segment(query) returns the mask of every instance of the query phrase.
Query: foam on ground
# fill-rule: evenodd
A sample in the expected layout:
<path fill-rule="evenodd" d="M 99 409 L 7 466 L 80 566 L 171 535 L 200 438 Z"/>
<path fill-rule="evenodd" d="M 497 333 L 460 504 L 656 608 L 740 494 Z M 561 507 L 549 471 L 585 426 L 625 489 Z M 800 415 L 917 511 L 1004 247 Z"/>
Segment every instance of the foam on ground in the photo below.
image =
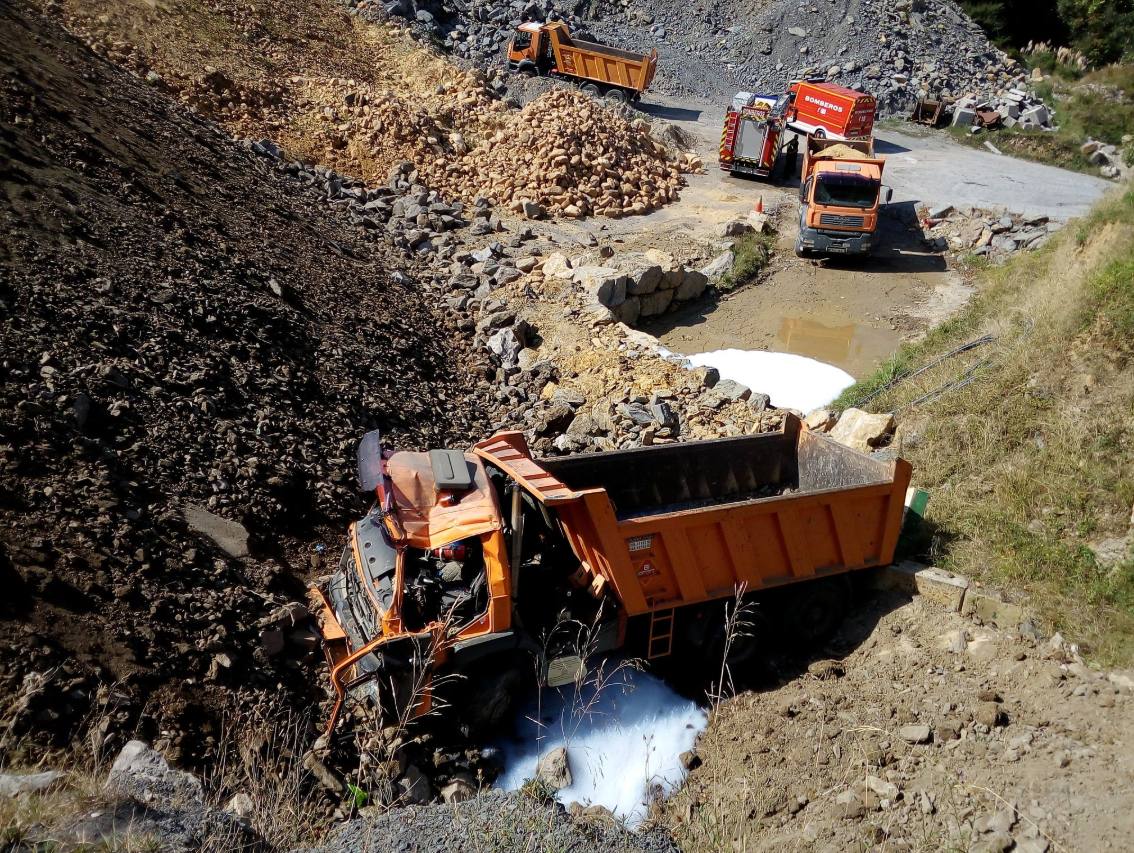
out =
<path fill-rule="evenodd" d="M 685 356 L 691 366 L 711 366 L 718 370 L 722 378 L 734 380 L 757 392 L 767 394 L 775 407 L 795 409 L 805 413 L 830 402 L 855 381 L 852 376 L 839 368 L 807 357 L 793 354 L 755 350 L 725 349 Z"/>
<path fill-rule="evenodd" d="M 526 707 L 518 716 L 515 738 L 499 745 L 505 768 L 497 784 L 505 790 L 516 790 L 535 775 L 539 757 L 560 746 L 567 748 L 573 784 L 557 793 L 560 802 L 603 805 L 633 828 L 646 816 L 649 800 L 667 796 L 678 788 L 686 775 L 679 756 L 693 747 L 697 737 L 707 724 L 707 715 L 696 703 L 683 697 L 659 679 L 647 673 L 624 668 L 616 672 L 599 691 L 592 680 L 580 688 L 544 689 L 541 703 Z"/>

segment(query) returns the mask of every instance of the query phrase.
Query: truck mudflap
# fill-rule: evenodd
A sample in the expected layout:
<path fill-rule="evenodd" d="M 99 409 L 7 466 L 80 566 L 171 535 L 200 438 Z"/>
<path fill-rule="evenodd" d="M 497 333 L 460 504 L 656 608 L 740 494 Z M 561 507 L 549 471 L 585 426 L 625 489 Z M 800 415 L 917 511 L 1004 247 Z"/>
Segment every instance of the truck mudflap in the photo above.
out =
<path fill-rule="evenodd" d="M 328 732 L 332 732 L 348 696 L 372 701 L 383 716 L 391 720 L 405 721 L 429 711 L 432 701 L 432 672 L 438 639 L 431 630 L 420 633 L 382 636 L 352 653 L 333 662 L 330 680 L 336 696 L 327 727 Z"/>
<path fill-rule="evenodd" d="M 874 235 L 870 233 L 830 231 L 801 226 L 799 239 L 797 243 L 797 254 L 801 249 L 804 253 L 841 255 L 856 255 L 869 254 L 874 248 Z"/>

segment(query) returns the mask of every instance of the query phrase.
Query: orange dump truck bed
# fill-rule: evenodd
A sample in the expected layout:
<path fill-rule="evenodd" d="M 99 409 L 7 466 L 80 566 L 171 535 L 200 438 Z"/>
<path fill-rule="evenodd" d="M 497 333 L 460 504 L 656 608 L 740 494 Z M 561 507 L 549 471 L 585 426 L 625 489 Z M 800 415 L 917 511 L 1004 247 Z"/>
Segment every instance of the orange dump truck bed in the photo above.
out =
<path fill-rule="evenodd" d="M 565 26 L 561 24 L 547 25 L 556 61 L 557 73 L 641 92 L 650 85 L 656 70 L 657 50 L 644 54 L 571 38 Z"/>
<path fill-rule="evenodd" d="M 518 433 L 499 435 L 477 446 L 477 453 L 509 473 L 555 513 L 570 544 L 591 579 L 592 590 L 612 590 L 630 616 L 732 596 L 740 583 L 751 591 L 892 562 L 912 468 L 903 460 L 879 461 L 801 427 L 799 419 L 789 416 L 781 432 L 735 438 L 534 461 Z"/>

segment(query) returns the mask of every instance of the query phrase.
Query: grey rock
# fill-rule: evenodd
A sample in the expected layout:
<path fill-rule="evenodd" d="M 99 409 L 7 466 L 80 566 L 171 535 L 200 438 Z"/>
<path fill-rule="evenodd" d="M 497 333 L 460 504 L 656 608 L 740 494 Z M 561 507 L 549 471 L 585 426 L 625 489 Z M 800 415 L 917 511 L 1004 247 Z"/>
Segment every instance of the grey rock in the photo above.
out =
<path fill-rule="evenodd" d="M 190 529 L 207 537 L 230 556 L 237 559 L 249 556 L 249 533 L 241 524 L 221 517 L 196 504 L 188 503 L 183 506 L 183 518 Z"/>
<path fill-rule="evenodd" d="M 734 263 L 734 256 L 731 250 L 727 250 L 715 258 L 707 265 L 699 271 L 711 281 L 718 281 L 726 274 L 731 271 Z"/>
<path fill-rule="evenodd" d="M 703 273 L 697 270 L 686 270 L 682 284 L 677 289 L 674 298 L 680 301 L 685 301 L 698 298 L 703 294 L 708 284 L 708 277 Z"/>
<path fill-rule="evenodd" d="M 749 399 L 752 394 L 751 389 L 733 380 L 727 379 L 722 379 L 712 388 L 716 393 L 720 394 L 731 401 L 743 401 Z"/>
<path fill-rule="evenodd" d="M 0 773 L 0 797 L 12 798 L 24 794 L 40 792 L 57 784 L 64 779 L 65 774 L 59 771 L 45 771 L 37 773 L 24 774 L 10 773 Z"/>
<path fill-rule="evenodd" d="M 503 328 L 494 333 L 487 341 L 487 347 L 498 359 L 501 365 L 506 369 L 518 367 L 518 358 L 522 345 L 514 331 L 510 328 Z"/>
<path fill-rule="evenodd" d="M 932 735 L 931 729 L 928 725 L 920 724 L 913 724 L 901 727 L 898 731 L 898 737 L 904 741 L 911 744 L 924 744 L 930 742 Z"/>
<path fill-rule="evenodd" d="M 106 787 L 110 791 L 135 798 L 140 802 L 154 805 L 161 808 L 171 808 L 189 803 L 202 803 L 204 794 L 201 781 L 193 774 L 172 768 L 161 754 L 142 741 L 131 740 L 123 748 L 112 765 L 106 781 Z"/>

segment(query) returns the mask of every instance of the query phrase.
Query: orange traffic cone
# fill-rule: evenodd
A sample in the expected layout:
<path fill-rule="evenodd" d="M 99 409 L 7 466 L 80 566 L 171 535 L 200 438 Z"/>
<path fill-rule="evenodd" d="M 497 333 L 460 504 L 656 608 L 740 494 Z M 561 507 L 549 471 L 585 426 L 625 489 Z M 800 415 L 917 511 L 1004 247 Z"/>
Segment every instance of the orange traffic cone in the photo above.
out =
<path fill-rule="evenodd" d="M 756 213 L 764 213 L 764 207 L 762 197 L 762 195 L 759 197 L 754 209 Z"/>

